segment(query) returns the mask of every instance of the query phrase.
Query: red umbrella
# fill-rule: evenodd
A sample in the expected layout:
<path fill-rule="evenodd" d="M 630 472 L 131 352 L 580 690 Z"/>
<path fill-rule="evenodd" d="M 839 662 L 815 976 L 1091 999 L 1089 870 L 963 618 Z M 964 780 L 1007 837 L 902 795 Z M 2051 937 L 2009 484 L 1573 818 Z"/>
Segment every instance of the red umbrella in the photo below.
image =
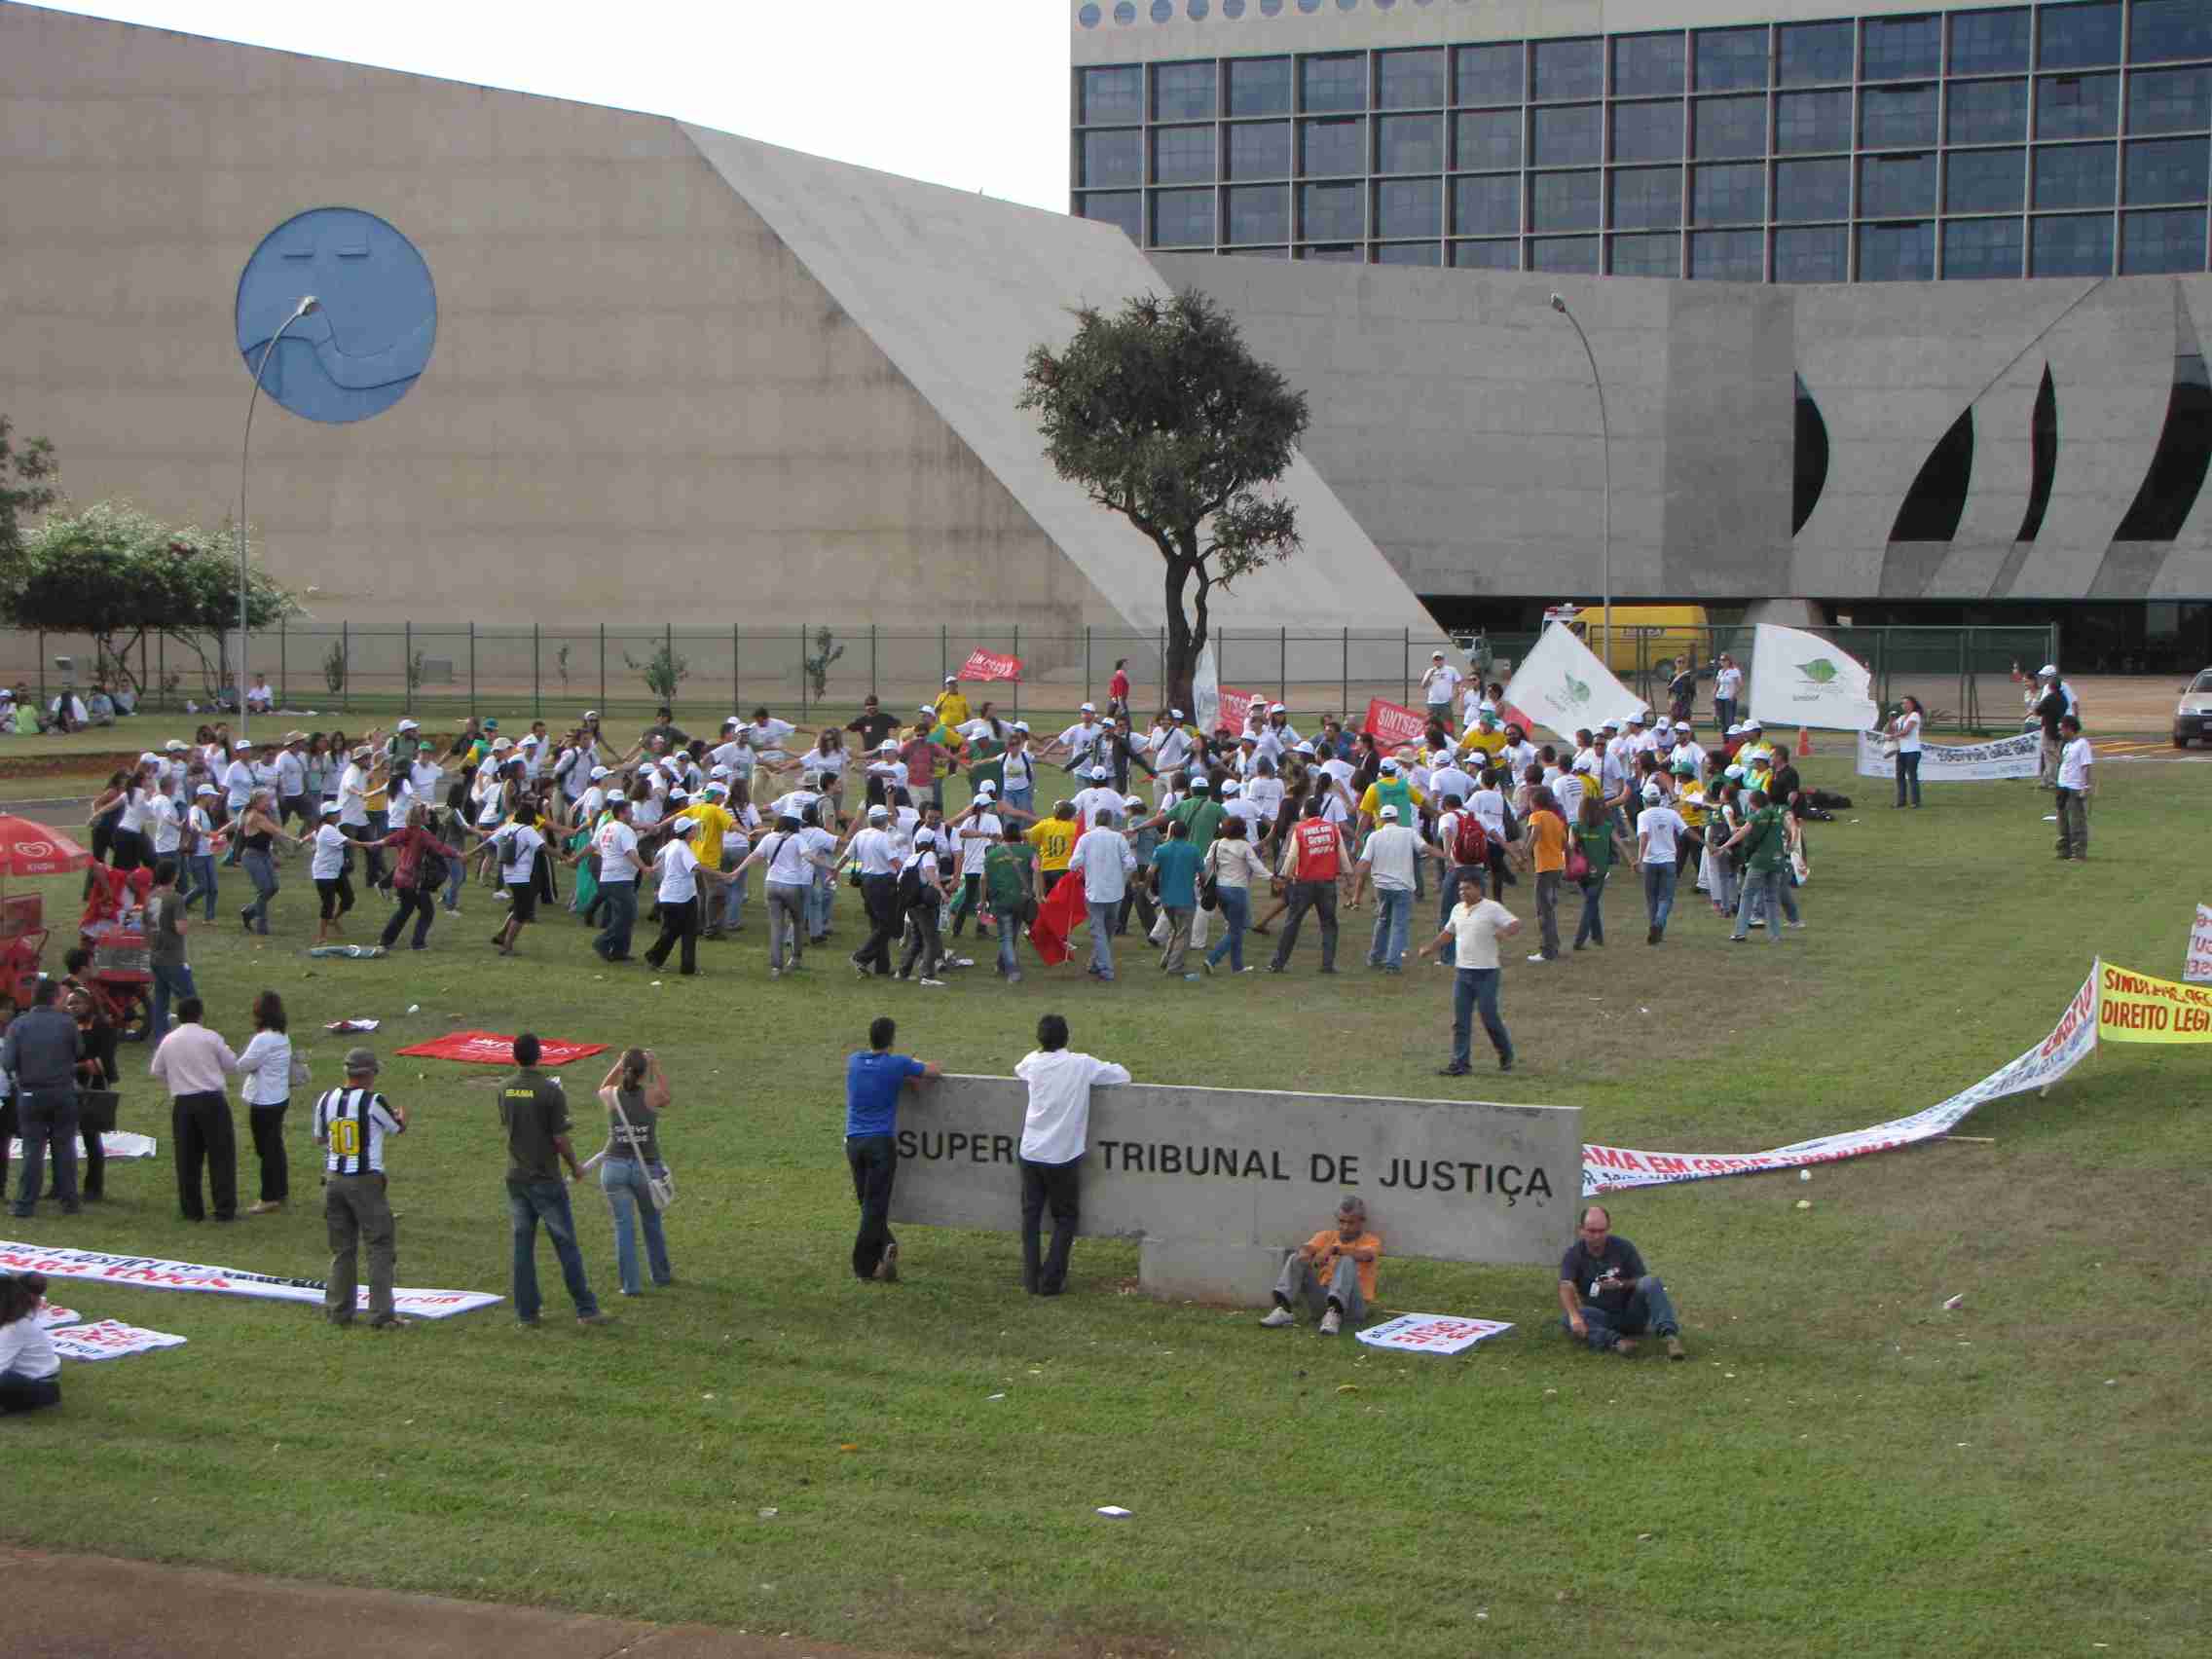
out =
<path fill-rule="evenodd" d="M 87 850 L 52 828 L 15 815 L 0 815 L 0 877 L 62 874 L 82 869 L 93 861 Z"/>

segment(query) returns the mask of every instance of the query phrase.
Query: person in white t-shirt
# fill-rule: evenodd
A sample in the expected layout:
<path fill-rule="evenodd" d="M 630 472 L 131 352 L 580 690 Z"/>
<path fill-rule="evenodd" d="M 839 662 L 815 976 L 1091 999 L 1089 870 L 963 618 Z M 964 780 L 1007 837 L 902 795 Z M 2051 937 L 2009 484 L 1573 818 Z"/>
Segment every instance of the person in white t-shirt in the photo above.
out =
<path fill-rule="evenodd" d="M 672 950 L 681 947 L 679 973 L 683 977 L 697 975 L 696 951 L 702 906 L 702 883 L 710 887 L 729 877 L 701 864 L 691 844 L 702 824 L 698 819 L 685 817 L 671 821 L 668 836 L 653 863 L 658 875 L 657 895 L 662 925 L 658 939 L 644 954 L 644 962 L 654 971 L 662 970 Z"/>
<path fill-rule="evenodd" d="M 1028 1096 L 1018 1156 L 1021 1178 L 1021 1232 L 1024 1288 L 1031 1295 L 1057 1296 L 1063 1292 L 1080 1216 L 1080 1169 L 1087 1149 L 1090 1089 L 1129 1084 L 1132 1075 L 1123 1065 L 1068 1050 L 1069 1028 L 1064 1016 L 1049 1013 L 1038 1021 L 1038 1049 L 1016 1063 L 1014 1074 L 1027 1086 Z M 1040 1250 L 1039 1224 L 1049 1207 L 1054 1228 L 1049 1252 Z"/>
<path fill-rule="evenodd" d="M 1079 823 L 1086 831 L 1095 827 L 1098 812 L 1119 812 L 1123 805 L 1124 795 L 1112 787 L 1112 772 L 1106 765 L 1093 763 L 1088 771 L 1088 785 L 1074 795 L 1073 802 Z"/>
<path fill-rule="evenodd" d="M 834 855 L 819 851 L 801 832 L 803 826 L 796 817 L 779 814 L 774 830 L 761 838 L 733 873 L 739 875 L 756 863 L 764 866 L 764 894 L 768 911 L 770 977 L 780 979 L 787 967 L 787 941 L 790 972 L 801 969 L 806 933 L 805 906 L 817 867 L 834 867 Z"/>
<path fill-rule="evenodd" d="M 1898 715 L 1890 724 L 1890 734 L 1896 742 L 1896 808 L 1905 808 L 1908 804 L 1915 809 L 1921 807 L 1920 771 L 1924 713 L 1918 699 L 1908 695 L 1902 698 Z"/>
<path fill-rule="evenodd" d="M 1081 706 L 1078 722 L 1067 728 L 1048 745 L 1043 757 L 1050 759 L 1053 751 L 1063 752 L 1065 769 L 1072 775 L 1084 775 L 1090 767 L 1111 735 L 1111 728 L 1099 720 L 1093 704 L 1087 702 Z"/>
<path fill-rule="evenodd" d="M 957 866 L 960 888 L 950 920 L 949 938 L 959 940 L 971 914 L 976 916 L 978 939 L 987 937 L 980 914 L 983 876 L 988 848 L 1003 838 L 1005 822 L 994 809 L 996 792 L 987 781 L 980 785 L 969 808 L 946 827 L 958 845 Z"/>
<path fill-rule="evenodd" d="M 607 803 L 604 819 L 594 832 L 592 845 L 599 858 L 597 887 L 607 913 L 606 925 L 592 940 L 592 948 L 604 962 L 629 961 L 638 912 L 637 891 L 641 868 L 637 834 L 629 822 L 631 809 L 629 801 L 617 795 Z"/>
<path fill-rule="evenodd" d="M 1371 878 L 1377 895 L 1377 915 L 1367 966 L 1392 973 L 1401 972 L 1408 941 L 1415 890 L 1415 872 L 1421 846 L 1419 830 L 1398 823 L 1398 808 L 1386 803 L 1380 808 L 1378 826 L 1368 838 L 1356 866 L 1357 873 L 1349 907 L 1356 908 Z"/>
<path fill-rule="evenodd" d="M 313 836 L 310 874 L 319 898 L 319 913 L 316 945 L 326 943 L 334 934 L 343 937 L 342 916 L 352 907 L 354 896 L 344 866 L 351 842 L 338 827 L 339 803 L 327 800 L 321 807 L 321 823 Z"/>
<path fill-rule="evenodd" d="M 527 800 L 517 806 L 511 819 L 484 837 L 487 847 L 496 847 L 500 869 L 500 881 L 512 903 L 508 919 L 491 940 L 500 956 L 513 956 L 522 929 L 535 919 L 537 899 L 536 857 L 547 845 L 534 807 Z"/>
<path fill-rule="evenodd" d="M 2069 714 L 2060 718 L 2060 751 L 2056 774 L 2056 799 L 2059 827 L 2057 859 L 2085 862 L 2088 839 L 2088 798 L 2093 791 L 2094 753 L 2089 740 L 2083 734 L 2079 717 Z"/>
<path fill-rule="evenodd" d="M 1485 898 L 1482 878 L 1462 873 L 1459 900 L 1445 927 L 1417 953 L 1424 958 L 1450 940 L 1455 952 L 1455 1006 L 1452 1057 L 1439 1075 L 1458 1078 L 1470 1072 L 1471 1027 L 1478 1011 L 1503 1073 L 1513 1070 L 1514 1054 L 1511 1039 L 1498 1012 L 1500 960 L 1497 940 L 1519 933 L 1521 922 L 1497 903 Z"/>
<path fill-rule="evenodd" d="M 1645 785 L 1641 796 L 1643 806 L 1638 817 L 1638 861 L 1642 870 L 1648 916 L 1647 944 L 1659 944 L 1663 940 L 1675 897 L 1680 843 L 1688 833 L 1688 825 L 1656 783 Z"/>
<path fill-rule="evenodd" d="M 1457 669 L 1447 663 L 1444 651 L 1433 651 L 1430 666 L 1422 675 L 1420 684 L 1424 694 L 1427 718 L 1443 724 L 1449 729 L 1452 724 L 1455 693 L 1464 678 Z"/>
<path fill-rule="evenodd" d="M 1720 654 L 1714 678 L 1714 715 L 1718 727 L 1723 731 L 1736 721 L 1744 676 L 1740 667 L 1735 664 L 1731 655 L 1725 652 Z"/>

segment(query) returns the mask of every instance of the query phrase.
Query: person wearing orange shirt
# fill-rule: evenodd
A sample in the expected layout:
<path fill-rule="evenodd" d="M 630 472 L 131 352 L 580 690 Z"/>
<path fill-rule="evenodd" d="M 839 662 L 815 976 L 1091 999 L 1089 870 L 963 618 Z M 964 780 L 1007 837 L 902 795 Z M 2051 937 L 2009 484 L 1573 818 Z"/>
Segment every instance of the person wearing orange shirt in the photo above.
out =
<path fill-rule="evenodd" d="M 1527 830 L 1535 878 L 1535 896 L 1541 938 L 1540 951 L 1528 957 L 1530 962 L 1549 962 L 1557 959 L 1560 947 L 1557 915 L 1559 892 L 1564 875 L 1567 838 L 1567 827 L 1549 789 L 1539 787 L 1531 793 Z"/>
<path fill-rule="evenodd" d="M 1294 1304 L 1302 1301 L 1317 1321 L 1318 1335 L 1336 1335 L 1347 1315 L 1356 1326 L 1363 1320 L 1376 1294 L 1377 1264 L 1383 1250 L 1381 1238 L 1369 1230 L 1365 1202 L 1349 1196 L 1339 1204 L 1334 1229 L 1320 1232 L 1287 1257 L 1272 1293 L 1276 1307 L 1260 1321 L 1267 1328 L 1283 1328 L 1295 1323 Z"/>

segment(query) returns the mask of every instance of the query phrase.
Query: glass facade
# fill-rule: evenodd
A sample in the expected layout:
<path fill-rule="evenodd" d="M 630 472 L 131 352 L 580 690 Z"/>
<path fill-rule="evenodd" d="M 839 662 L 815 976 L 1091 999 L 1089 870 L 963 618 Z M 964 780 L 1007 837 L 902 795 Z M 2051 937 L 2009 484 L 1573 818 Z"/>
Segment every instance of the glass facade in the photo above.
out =
<path fill-rule="evenodd" d="M 1920 14 L 1690 28 L 1460 45 L 1409 45 L 1076 68 L 1071 170 L 1074 211 L 1121 227 L 1142 245 L 1340 261 L 1779 282 L 2205 272 L 2212 187 L 2212 0 L 2056 0 Z"/>

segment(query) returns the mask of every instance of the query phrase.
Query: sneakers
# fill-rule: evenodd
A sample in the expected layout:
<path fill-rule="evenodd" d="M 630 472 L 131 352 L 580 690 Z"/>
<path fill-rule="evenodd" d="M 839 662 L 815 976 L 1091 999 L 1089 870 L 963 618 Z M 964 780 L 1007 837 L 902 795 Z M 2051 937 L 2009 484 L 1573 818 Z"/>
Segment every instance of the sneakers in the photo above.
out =
<path fill-rule="evenodd" d="M 411 1329 L 419 1322 L 415 1319 L 394 1314 L 372 1319 L 369 1323 L 370 1330 L 387 1331 Z"/>
<path fill-rule="evenodd" d="M 1277 1306 L 1258 1322 L 1265 1328 L 1283 1328 L 1293 1325 L 1295 1321 L 1292 1311 L 1286 1307 Z"/>
<path fill-rule="evenodd" d="M 1669 1335 L 1664 1340 L 1669 1361 L 1683 1361 L 1687 1357 L 1685 1348 L 1677 1335 Z"/>
<path fill-rule="evenodd" d="M 248 1207 L 245 1213 L 250 1216 L 274 1213 L 281 1210 L 283 1206 L 282 1200 L 261 1200 Z"/>
<path fill-rule="evenodd" d="M 619 1316 L 601 1311 L 579 1315 L 577 1321 L 580 1326 L 593 1328 L 610 1326 L 619 1322 Z"/>
<path fill-rule="evenodd" d="M 917 982 L 920 986 L 927 987 L 943 988 L 947 982 L 941 979 L 923 976 Z"/>
<path fill-rule="evenodd" d="M 1552 960 L 1539 952 L 1530 954 L 1527 959 L 1530 963 L 1540 964 Z"/>
<path fill-rule="evenodd" d="M 1660 943 L 1663 937 L 1663 930 L 1656 926 L 1652 926 L 1647 931 L 1647 944 L 1654 945 Z"/>
<path fill-rule="evenodd" d="M 1617 1339 L 1612 1351 L 1623 1358 L 1633 1357 L 1638 1350 L 1640 1346 L 1638 1339 L 1626 1336 Z"/>
<path fill-rule="evenodd" d="M 875 1271 L 876 1281 L 887 1283 L 899 1283 L 898 1255 L 898 1244 L 892 1243 L 887 1245 Z"/>
<path fill-rule="evenodd" d="M 1333 1336 L 1340 1333 L 1342 1320 L 1341 1311 L 1332 1306 L 1324 1313 L 1318 1325 L 1318 1334 L 1324 1336 Z"/>
<path fill-rule="evenodd" d="M 1464 1065 L 1449 1064 L 1438 1070 L 1437 1075 L 1444 1077 L 1463 1077 L 1469 1074 L 1471 1068 Z"/>

